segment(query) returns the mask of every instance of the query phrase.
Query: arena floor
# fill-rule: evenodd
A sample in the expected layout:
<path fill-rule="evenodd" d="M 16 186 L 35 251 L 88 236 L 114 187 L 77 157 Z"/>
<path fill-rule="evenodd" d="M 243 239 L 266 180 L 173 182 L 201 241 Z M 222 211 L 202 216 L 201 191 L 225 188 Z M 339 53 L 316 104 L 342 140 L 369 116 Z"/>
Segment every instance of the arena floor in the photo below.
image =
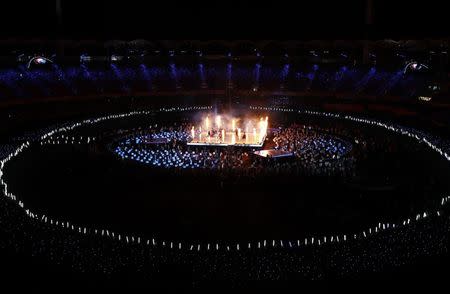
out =
<path fill-rule="evenodd" d="M 33 212 L 86 227 L 93 227 L 151 238 L 179 241 L 224 242 L 266 240 L 302 240 L 311 236 L 349 235 L 380 223 L 397 223 L 420 212 L 433 209 L 448 185 L 444 171 L 448 169 L 439 157 L 420 144 L 412 145 L 410 139 L 371 127 L 355 129 L 355 123 L 345 123 L 338 127 L 331 118 L 327 121 L 296 115 L 278 119 L 276 115 L 271 120 L 273 125 L 282 129 L 296 128 L 312 132 L 301 136 L 303 150 L 291 158 L 264 159 L 255 157 L 255 148 L 187 146 L 189 130 L 177 132 L 172 127 L 181 125 L 199 114 L 195 112 L 182 115 L 164 114 L 134 121 L 127 119 L 96 124 L 69 132 L 63 137 L 54 137 L 37 146 L 33 146 L 6 169 L 9 189 L 21 198 Z M 174 147 L 160 136 L 172 136 L 179 132 L 182 147 Z M 368 150 L 362 143 L 371 140 L 380 145 L 377 150 Z M 270 132 L 263 147 L 274 146 L 275 132 Z M 241 155 L 239 166 L 222 166 L 232 161 L 231 156 Z M 389 140 L 396 150 L 384 150 L 382 140 Z M 211 162 L 206 164 L 201 152 L 211 154 Z M 156 144 L 148 144 L 148 136 L 156 136 Z M 428 181 L 434 181 L 433 189 L 429 188 Z M 162 132 L 161 127 L 172 128 Z M 343 151 L 333 149 L 340 145 Z M 375 158 L 391 159 L 381 161 Z"/>

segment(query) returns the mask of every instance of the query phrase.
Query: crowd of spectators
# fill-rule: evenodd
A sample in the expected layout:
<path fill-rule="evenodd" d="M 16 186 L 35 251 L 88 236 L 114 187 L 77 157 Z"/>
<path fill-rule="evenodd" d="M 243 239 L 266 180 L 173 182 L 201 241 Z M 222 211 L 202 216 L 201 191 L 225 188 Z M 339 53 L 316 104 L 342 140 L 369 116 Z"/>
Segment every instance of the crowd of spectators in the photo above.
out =
<path fill-rule="evenodd" d="M 290 174 L 308 171 L 315 174 L 332 174 L 337 172 L 351 174 L 353 158 L 347 155 L 352 149 L 351 143 L 337 137 L 322 133 L 320 129 L 298 125 L 292 125 L 285 128 L 280 128 L 269 134 L 267 140 L 275 142 L 275 148 L 294 153 L 295 157 L 289 160 L 279 160 L 275 158 L 262 158 L 253 154 L 252 148 L 244 147 L 213 147 L 187 146 L 186 144 L 189 140 L 189 126 L 185 125 L 174 127 L 149 128 L 146 134 L 135 134 L 121 140 L 114 148 L 114 152 L 122 158 L 134 160 L 157 167 L 191 169 L 196 168 L 217 169 L 223 171 L 232 171 L 246 174 L 271 173 L 285 173 Z"/>
<path fill-rule="evenodd" d="M 309 92 L 350 93 L 382 96 L 387 95 L 407 97 L 416 95 L 426 88 L 426 77 L 413 75 L 404 75 L 402 71 L 392 72 L 374 68 L 370 69 L 339 67 L 323 67 L 315 65 L 310 67 L 305 67 L 262 65 L 258 63 L 254 66 L 236 65 L 212 65 L 192 66 L 169 64 L 165 66 L 147 66 L 125 67 L 113 64 L 106 68 L 92 68 L 82 65 L 78 67 L 62 67 L 54 65 L 52 69 L 28 69 L 24 68 L 0 69 L 0 99 L 57 97 L 87 95 L 124 94 L 146 93 L 158 91 L 215 89 L 224 89 L 231 87 L 241 90 L 257 91 L 261 90 L 274 91 L 284 90 L 288 91 Z"/>
<path fill-rule="evenodd" d="M 228 280 L 238 283 L 250 280 L 279 280 L 287 277 L 296 278 L 317 279 L 335 277 L 350 277 L 363 273 L 380 272 L 388 267 L 405 265 L 425 256 L 432 256 L 447 253 L 449 226 L 446 207 L 447 197 L 441 202 L 442 209 L 436 213 L 422 215 L 396 226 L 378 225 L 376 233 L 372 229 L 344 239 L 339 242 L 321 242 L 317 238 L 299 245 L 291 241 L 278 242 L 274 245 L 265 247 L 262 242 L 257 242 L 260 246 L 241 244 L 241 250 L 235 246 L 222 246 L 216 250 L 202 248 L 195 246 L 184 246 L 179 250 L 167 242 L 150 243 L 125 241 L 92 231 L 84 231 L 40 221 L 26 213 L 10 199 L 4 198 L 1 202 L 0 232 L 6 238 L 0 238 L 0 246 L 20 250 L 31 244 L 31 254 L 47 258 L 57 264 L 62 264 L 77 272 L 99 273 L 108 275 L 126 272 L 131 274 L 152 273 L 144 276 L 146 280 L 159 279 L 160 265 L 171 264 L 184 269 L 183 275 L 188 275 L 196 284 L 209 280 Z M 345 141 L 305 126 L 293 125 L 275 132 L 275 142 L 279 148 L 296 152 L 301 157 L 302 152 L 327 149 L 318 155 L 328 160 L 339 161 L 353 150 Z M 182 125 L 179 130 L 156 129 L 147 139 L 156 139 L 165 138 L 169 142 L 162 148 L 180 148 L 188 138 Z M 417 137 L 422 134 L 411 129 L 387 126 L 386 127 L 411 137 L 415 136 L 443 155 L 450 145 L 441 138 L 435 138 L 427 134 L 422 137 Z M 6 158 L 15 148 L 11 146 L 3 146 L 0 150 L 0 160 Z M 132 137 L 129 142 L 133 145 L 143 144 Z M 305 139 L 306 147 L 297 141 Z M 363 120 L 348 118 L 361 123 Z"/>

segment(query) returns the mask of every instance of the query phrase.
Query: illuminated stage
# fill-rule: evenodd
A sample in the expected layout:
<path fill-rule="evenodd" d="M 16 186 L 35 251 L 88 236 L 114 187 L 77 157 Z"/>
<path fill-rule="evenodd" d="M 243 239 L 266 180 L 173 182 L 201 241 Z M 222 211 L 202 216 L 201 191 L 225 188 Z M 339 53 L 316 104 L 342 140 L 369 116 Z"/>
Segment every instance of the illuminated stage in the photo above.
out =
<path fill-rule="evenodd" d="M 271 150 L 259 150 L 254 152 L 254 154 L 262 157 L 271 158 L 275 158 L 290 157 L 294 156 L 294 153 L 281 150 L 269 149 Z"/>
<path fill-rule="evenodd" d="M 235 132 L 230 131 L 225 133 L 224 139 L 218 136 L 208 136 L 208 132 L 203 132 L 199 134 L 191 141 L 187 143 L 187 145 L 200 146 L 231 146 L 252 147 L 262 147 L 266 136 L 265 134 L 261 139 L 258 135 L 256 137 L 252 135 L 245 137 L 244 136 L 238 137 Z"/>
<path fill-rule="evenodd" d="M 253 147 L 262 147 L 267 136 L 268 124 L 268 117 L 256 119 L 248 119 L 242 122 L 242 129 L 240 125 L 241 120 L 236 118 L 224 119 L 220 115 L 215 117 L 214 124 L 210 123 L 209 115 L 205 118 L 203 123 L 198 127 L 192 126 L 190 135 L 191 139 L 186 145 L 199 146 L 230 146 Z"/>

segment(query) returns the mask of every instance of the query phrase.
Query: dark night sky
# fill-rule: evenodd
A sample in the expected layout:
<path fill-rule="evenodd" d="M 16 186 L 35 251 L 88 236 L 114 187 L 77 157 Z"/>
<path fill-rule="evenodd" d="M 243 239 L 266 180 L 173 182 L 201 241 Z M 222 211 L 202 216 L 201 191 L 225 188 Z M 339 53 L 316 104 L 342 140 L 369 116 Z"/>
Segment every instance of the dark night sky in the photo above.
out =
<path fill-rule="evenodd" d="M 1 29 L 0 34 L 4 37 L 44 37 L 55 38 L 59 36 L 67 38 L 161 38 L 165 39 L 176 38 L 284 38 L 300 39 L 329 38 L 362 38 L 368 29 L 372 38 L 397 37 L 441 37 L 448 36 L 449 19 L 444 1 L 402 1 L 374 0 L 374 13 L 375 26 L 365 27 L 365 0 L 332 1 L 314 0 L 316 1 L 287 0 L 267 1 L 241 0 L 216 1 L 146 0 L 109 1 L 105 0 L 63 0 L 63 32 L 58 31 L 55 9 L 55 0 L 37 0 L 33 1 L 15 0 L 3 5 L 0 18 Z"/>

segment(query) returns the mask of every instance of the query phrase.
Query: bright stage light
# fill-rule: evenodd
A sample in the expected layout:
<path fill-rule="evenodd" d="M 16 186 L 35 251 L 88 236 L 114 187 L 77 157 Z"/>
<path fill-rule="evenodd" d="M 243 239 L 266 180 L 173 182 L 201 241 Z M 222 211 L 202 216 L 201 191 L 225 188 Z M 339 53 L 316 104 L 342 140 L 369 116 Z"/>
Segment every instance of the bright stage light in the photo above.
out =
<path fill-rule="evenodd" d="M 221 127 L 221 116 L 219 115 L 220 116 L 216 116 L 216 126 L 219 130 Z"/>
<path fill-rule="evenodd" d="M 191 126 L 191 135 L 192 139 L 187 145 L 206 145 L 229 146 L 234 145 L 239 146 L 262 147 L 268 131 L 268 117 L 256 119 L 242 119 L 225 115 L 217 115 L 214 119 L 214 125 L 211 124 L 209 116 L 206 116 L 197 129 L 195 133 L 195 126 Z M 241 127 L 241 126 L 245 126 L 245 133 Z M 248 131 L 253 129 L 253 134 Z M 202 130 L 201 126 L 205 126 Z"/>

